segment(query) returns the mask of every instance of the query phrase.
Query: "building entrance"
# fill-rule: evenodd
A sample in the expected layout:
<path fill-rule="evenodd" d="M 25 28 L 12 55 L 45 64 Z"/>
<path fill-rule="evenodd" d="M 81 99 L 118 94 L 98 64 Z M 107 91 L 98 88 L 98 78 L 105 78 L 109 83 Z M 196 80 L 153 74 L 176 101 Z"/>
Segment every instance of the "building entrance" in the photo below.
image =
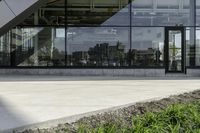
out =
<path fill-rule="evenodd" d="M 185 39 L 184 28 L 182 27 L 166 27 L 165 30 L 165 53 L 166 73 L 184 73 L 185 71 L 185 44 L 184 37 Z"/>

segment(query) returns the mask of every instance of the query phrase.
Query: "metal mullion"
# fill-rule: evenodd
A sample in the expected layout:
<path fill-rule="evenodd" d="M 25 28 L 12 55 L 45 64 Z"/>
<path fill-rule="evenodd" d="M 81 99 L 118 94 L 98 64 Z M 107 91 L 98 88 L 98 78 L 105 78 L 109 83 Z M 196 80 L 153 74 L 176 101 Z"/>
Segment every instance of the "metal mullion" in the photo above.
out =
<path fill-rule="evenodd" d="M 130 8 L 129 11 L 129 17 L 130 21 L 129 24 L 130 22 L 129 26 L 130 24 L 129 28 L 130 32 L 129 30 L 130 37 L 129 35 L 129 41 L 130 45 L 129 43 L 130 46 L 128 58 L 130 59 L 128 59 L 129 61 L 129 67 L 131 67 L 131 59 L 130 55 L 132 50 L 132 0 L 129 0 L 130 5 L 129 8 Z"/>
<path fill-rule="evenodd" d="M 67 27 L 68 23 L 67 12 L 67 8 L 68 10 L 67 6 L 68 0 L 65 0 L 65 67 L 67 67 L 68 63 L 67 65 L 68 60 L 68 56 L 67 53 L 68 55 L 67 47 L 68 43 L 67 42 Z"/>

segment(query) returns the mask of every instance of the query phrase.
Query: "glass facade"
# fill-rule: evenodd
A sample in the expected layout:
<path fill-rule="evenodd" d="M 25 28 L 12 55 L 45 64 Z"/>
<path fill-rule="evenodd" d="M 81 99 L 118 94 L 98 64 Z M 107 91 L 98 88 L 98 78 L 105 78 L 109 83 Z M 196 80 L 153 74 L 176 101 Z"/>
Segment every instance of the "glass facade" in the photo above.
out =
<path fill-rule="evenodd" d="M 118 68 L 122 67 L 133 68 L 165 68 L 165 44 L 165 27 L 183 27 L 185 32 L 185 56 L 185 62 L 187 67 L 200 67 L 200 2 L 196 0 L 114 0 L 49 0 L 46 4 L 19 24 L 14 28 L 0 38 L 0 66 L 13 67 L 62 67 L 66 68 L 70 67 L 91 68 L 106 67 Z"/>

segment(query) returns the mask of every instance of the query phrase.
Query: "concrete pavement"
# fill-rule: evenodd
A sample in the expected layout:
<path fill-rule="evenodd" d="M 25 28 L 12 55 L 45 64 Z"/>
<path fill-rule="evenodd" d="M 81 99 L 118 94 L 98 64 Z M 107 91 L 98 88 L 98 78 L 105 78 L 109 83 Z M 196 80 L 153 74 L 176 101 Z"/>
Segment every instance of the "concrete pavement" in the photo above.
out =
<path fill-rule="evenodd" d="M 50 120 L 57 119 L 69 116 L 81 114 L 89 112 L 137 102 L 146 100 L 150 99 L 166 97 L 170 95 L 178 94 L 195 90 L 200 89 L 200 78 L 182 78 L 178 77 L 170 78 L 172 77 L 158 78 L 146 78 L 116 77 L 76 77 L 54 76 L 23 76 L 11 75 L 9 76 L 0 76 L 0 130 L 4 130 L 18 127 L 35 123 L 38 123 Z"/>

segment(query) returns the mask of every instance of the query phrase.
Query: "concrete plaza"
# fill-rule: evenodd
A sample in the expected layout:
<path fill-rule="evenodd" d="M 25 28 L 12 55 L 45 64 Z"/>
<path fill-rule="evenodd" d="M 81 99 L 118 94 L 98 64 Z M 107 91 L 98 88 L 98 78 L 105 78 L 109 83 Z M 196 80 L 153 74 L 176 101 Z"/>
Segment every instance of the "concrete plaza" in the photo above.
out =
<path fill-rule="evenodd" d="M 171 95 L 179 94 L 185 92 L 189 92 L 195 90 L 200 89 L 200 78 L 182 78 L 178 77 L 152 78 L 147 78 L 117 77 L 77 77 L 55 76 L 22 76 L 12 75 L 8 76 L 2 75 L 4 76 L 0 76 L 0 130 L 4 130 L 41 122 L 77 115 L 85 113 L 109 108 L 147 100 L 152 99 L 162 98 Z"/>

